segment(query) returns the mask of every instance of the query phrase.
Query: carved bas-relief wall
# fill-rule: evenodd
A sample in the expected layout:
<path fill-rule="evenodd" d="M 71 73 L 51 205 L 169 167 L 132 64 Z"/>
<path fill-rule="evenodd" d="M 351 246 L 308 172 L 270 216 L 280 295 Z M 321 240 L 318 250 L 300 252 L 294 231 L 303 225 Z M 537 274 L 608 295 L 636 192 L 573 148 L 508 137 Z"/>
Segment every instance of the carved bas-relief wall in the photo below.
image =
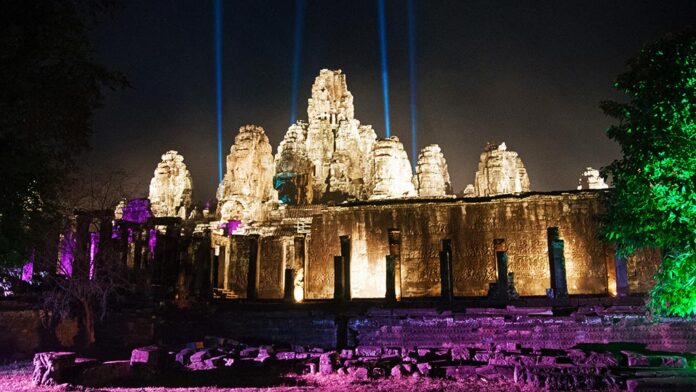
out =
<path fill-rule="evenodd" d="M 382 298 L 385 293 L 385 256 L 389 254 L 387 234 L 390 228 L 401 231 L 401 292 L 403 297 L 439 296 L 440 290 L 439 252 L 441 239 L 451 239 L 453 252 L 452 261 L 454 296 L 486 296 L 489 282 L 496 280 L 494 239 L 505 238 L 507 246 L 509 271 L 515 273 L 515 284 L 520 296 L 545 295 L 546 288 L 550 287 L 547 235 L 547 227 L 558 227 L 564 241 L 568 291 L 572 294 L 604 294 L 608 292 L 607 256 L 612 250 L 599 240 L 597 216 L 601 209 L 597 191 L 572 191 L 551 193 L 530 193 L 514 196 L 448 200 L 397 200 L 378 202 L 366 202 L 328 208 L 313 219 L 308 251 L 305 293 L 308 299 L 332 298 L 333 294 L 333 257 L 340 254 L 339 235 L 351 236 L 350 278 L 352 298 Z M 629 263 L 630 290 L 634 292 L 645 292 L 659 263 L 659 255 L 654 252 L 645 252 Z"/>

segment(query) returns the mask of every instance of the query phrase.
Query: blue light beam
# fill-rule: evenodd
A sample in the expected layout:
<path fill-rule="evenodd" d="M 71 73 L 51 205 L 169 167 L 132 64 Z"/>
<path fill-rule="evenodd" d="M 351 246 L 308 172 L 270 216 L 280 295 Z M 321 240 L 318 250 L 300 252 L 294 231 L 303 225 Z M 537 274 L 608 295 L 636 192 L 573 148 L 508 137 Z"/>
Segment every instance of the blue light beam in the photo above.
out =
<path fill-rule="evenodd" d="M 385 0 L 377 0 L 379 29 L 380 49 L 380 54 L 382 78 L 383 97 L 384 105 L 385 129 L 386 137 L 390 137 L 390 126 L 389 103 L 388 71 L 387 62 L 387 44 L 386 35 Z"/>
<path fill-rule="evenodd" d="M 412 162 L 414 169 L 417 163 L 418 156 L 417 133 L 417 114 L 416 109 L 417 96 L 416 73 L 416 60 L 415 9 L 415 0 L 408 0 L 407 7 L 408 31 L 408 46 L 409 74 L 410 96 L 410 110 L 411 130 L 412 152 Z"/>
<path fill-rule="evenodd" d="M 223 176 L 223 164 L 222 141 L 222 130 L 223 126 L 222 121 L 222 42 L 222 0 L 215 0 L 214 8 L 215 30 L 215 64 L 216 86 L 216 110 L 217 130 L 218 174 L 219 182 L 222 182 Z"/>
<path fill-rule="evenodd" d="M 293 124 L 296 122 L 297 108 L 297 101 L 299 78 L 301 61 L 304 20 L 304 0 L 295 0 L 294 38 L 293 61 L 292 69 L 291 90 L 291 104 L 290 123 Z"/>

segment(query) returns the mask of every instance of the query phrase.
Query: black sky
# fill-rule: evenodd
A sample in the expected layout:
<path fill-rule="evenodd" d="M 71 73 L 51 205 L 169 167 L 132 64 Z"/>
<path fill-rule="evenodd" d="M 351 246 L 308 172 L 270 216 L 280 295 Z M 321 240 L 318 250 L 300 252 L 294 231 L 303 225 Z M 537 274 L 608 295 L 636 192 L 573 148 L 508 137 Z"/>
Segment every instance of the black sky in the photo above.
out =
<path fill-rule="evenodd" d="M 441 144 L 456 192 L 472 181 L 480 152 L 487 141 L 505 141 L 509 149 L 519 152 L 527 168 L 533 190 L 573 189 L 581 170 L 587 166 L 600 167 L 619 157 L 620 150 L 604 133 L 611 121 L 598 108 L 598 101 L 617 97 L 610 85 L 627 60 L 646 42 L 696 22 L 696 1 L 464 1 L 416 0 L 419 149 L 430 143 Z M 172 148 L 183 154 L 194 181 L 194 200 L 213 199 L 217 181 L 213 1 L 145 1 L 126 1 L 124 9 L 95 31 L 98 59 L 128 76 L 134 88 L 110 94 L 97 116 L 91 159 L 131 172 L 143 185 L 143 194 L 162 153 Z M 253 123 L 264 127 L 275 151 L 289 125 L 294 9 L 294 1 L 223 1 L 223 92 L 224 150 L 226 155 L 241 124 Z M 384 137 L 376 7 L 375 0 L 318 1 L 307 0 L 298 104 L 298 119 L 306 119 L 306 103 L 313 80 L 321 68 L 340 68 L 347 74 L 348 86 L 354 97 L 356 117 L 364 124 L 372 124 L 380 137 Z M 387 0 L 387 30 L 391 96 L 392 134 L 398 135 L 410 153 L 410 139 L 406 1 Z"/>

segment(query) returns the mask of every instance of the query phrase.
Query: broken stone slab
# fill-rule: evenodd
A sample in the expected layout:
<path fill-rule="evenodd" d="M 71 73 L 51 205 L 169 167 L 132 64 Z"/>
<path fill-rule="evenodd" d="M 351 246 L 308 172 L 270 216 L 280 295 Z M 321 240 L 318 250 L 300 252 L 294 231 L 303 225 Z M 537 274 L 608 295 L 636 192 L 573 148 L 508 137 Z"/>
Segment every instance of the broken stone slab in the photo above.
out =
<path fill-rule="evenodd" d="M 351 374 L 355 379 L 360 380 L 367 380 L 369 376 L 369 373 L 367 368 L 363 367 L 359 367 L 354 369 L 351 373 Z"/>
<path fill-rule="evenodd" d="M 175 354 L 175 361 L 183 366 L 185 366 L 190 363 L 190 359 L 192 355 L 196 352 L 194 349 L 188 348 L 184 348 Z"/>
<path fill-rule="evenodd" d="M 33 361 L 34 368 L 32 378 L 35 385 L 56 385 L 71 381 L 68 378 L 70 377 L 72 368 L 75 366 L 75 352 L 42 352 L 35 354 Z"/>
<path fill-rule="evenodd" d="M 430 375 L 432 369 L 432 365 L 430 363 L 426 362 L 422 363 L 420 363 L 416 365 L 416 366 L 418 370 L 422 375 L 426 376 Z"/>
<path fill-rule="evenodd" d="M 405 371 L 404 367 L 400 364 L 396 364 L 398 365 L 393 366 L 390 371 L 390 374 L 392 377 L 399 378 L 405 375 L 408 375 L 409 373 Z"/>
<path fill-rule="evenodd" d="M 627 360 L 627 367 L 650 367 L 650 359 L 648 356 L 634 352 L 628 351 L 621 351 L 621 353 L 625 355 Z"/>
<path fill-rule="evenodd" d="M 206 367 L 211 369 L 214 368 L 225 366 L 225 362 L 226 356 L 224 355 L 218 355 L 220 356 L 215 356 L 204 360 L 203 362 Z"/>
<path fill-rule="evenodd" d="M 360 357 L 377 357 L 381 356 L 382 352 L 382 348 L 379 346 L 358 346 L 355 350 L 355 354 Z"/>
<path fill-rule="evenodd" d="M 123 360 L 119 361 L 108 361 L 92 367 L 85 369 L 78 374 L 76 381 L 79 384 L 88 387 L 97 387 L 119 385 L 127 384 L 133 380 L 133 369 L 129 360 Z"/>
<path fill-rule="evenodd" d="M 281 360 L 291 360 L 296 359 L 297 355 L 294 351 L 285 351 L 283 352 L 277 352 L 275 355 L 276 359 Z"/>
<path fill-rule="evenodd" d="M 154 368 L 161 368 L 164 364 L 167 354 L 167 352 L 160 347 L 152 345 L 153 346 L 140 347 L 132 350 L 130 362 L 132 366 L 141 366 L 143 365 Z"/>
<path fill-rule="evenodd" d="M 191 355 L 190 357 L 190 361 L 192 364 L 197 363 L 201 363 L 205 360 L 209 358 L 210 358 L 210 351 L 206 349 L 205 349 L 198 351 Z"/>
<path fill-rule="evenodd" d="M 686 358 L 680 356 L 672 355 L 667 356 L 650 356 L 650 360 L 652 365 L 654 362 L 654 366 L 666 367 L 671 368 L 686 368 L 688 364 Z"/>

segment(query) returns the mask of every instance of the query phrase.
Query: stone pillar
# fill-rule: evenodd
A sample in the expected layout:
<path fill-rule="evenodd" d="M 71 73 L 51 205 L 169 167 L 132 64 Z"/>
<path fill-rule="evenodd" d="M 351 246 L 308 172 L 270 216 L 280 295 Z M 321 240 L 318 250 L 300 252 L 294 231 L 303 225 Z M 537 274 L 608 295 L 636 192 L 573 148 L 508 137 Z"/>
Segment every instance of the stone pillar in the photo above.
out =
<path fill-rule="evenodd" d="M 256 300 L 258 297 L 259 275 L 260 247 L 260 239 L 258 235 L 249 235 L 249 263 L 247 283 L 247 300 Z"/>
<path fill-rule="evenodd" d="M 562 298 L 568 296 L 565 261 L 564 256 L 564 241 L 560 239 L 558 227 L 549 227 L 547 230 L 547 236 L 548 252 L 550 272 L 550 286 L 553 291 L 554 298 Z"/>
<path fill-rule="evenodd" d="M 397 262 L 397 256 L 393 255 L 386 255 L 386 285 L 385 300 L 388 302 L 396 302 L 397 298 L 396 291 L 396 280 L 395 273 Z"/>
<path fill-rule="evenodd" d="M 284 276 L 284 298 L 283 298 L 285 302 L 293 302 L 295 271 L 291 268 L 286 268 Z"/>
<path fill-rule="evenodd" d="M 630 294 L 629 289 L 628 275 L 627 264 L 627 258 L 619 255 L 618 249 L 614 258 L 615 262 L 616 280 L 616 290 L 617 296 L 626 296 Z"/>
<path fill-rule="evenodd" d="M 494 300 L 505 301 L 509 301 L 508 288 L 509 283 L 508 276 L 508 270 L 507 251 L 505 239 L 494 239 L 494 249 L 496 257 L 496 263 L 497 281 L 489 286 L 488 298 Z"/>
<path fill-rule="evenodd" d="M 401 300 L 401 259 L 400 255 L 401 249 L 401 234 L 400 230 L 394 229 L 388 229 L 389 255 L 393 257 L 393 265 L 392 267 L 393 273 L 390 279 L 389 276 L 389 271 L 387 268 L 387 276 L 392 282 L 391 284 L 394 288 L 394 300 Z M 389 261 L 386 266 L 389 267 Z M 386 292 L 389 292 L 388 288 Z M 388 283 L 387 287 L 389 287 Z"/>
<path fill-rule="evenodd" d="M 343 302 L 346 293 L 344 272 L 345 268 L 343 256 L 334 256 L 334 301 L 339 302 Z"/>
<path fill-rule="evenodd" d="M 350 272 L 351 264 L 351 239 L 349 235 L 340 236 L 340 241 L 341 255 L 343 258 L 343 278 L 344 296 L 345 300 L 349 301 L 352 299 L 351 288 L 351 276 Z"/>
<path fill-rule="evenodd" d="M 440 266 L 441 290 L 441 300 L 447 302 L 451 302 L 453 295 L 452 266 L 452 257 L 451 240 L 447 239 L 441 240 L 441 247 L 443 249 L 439 252 Z"/>

